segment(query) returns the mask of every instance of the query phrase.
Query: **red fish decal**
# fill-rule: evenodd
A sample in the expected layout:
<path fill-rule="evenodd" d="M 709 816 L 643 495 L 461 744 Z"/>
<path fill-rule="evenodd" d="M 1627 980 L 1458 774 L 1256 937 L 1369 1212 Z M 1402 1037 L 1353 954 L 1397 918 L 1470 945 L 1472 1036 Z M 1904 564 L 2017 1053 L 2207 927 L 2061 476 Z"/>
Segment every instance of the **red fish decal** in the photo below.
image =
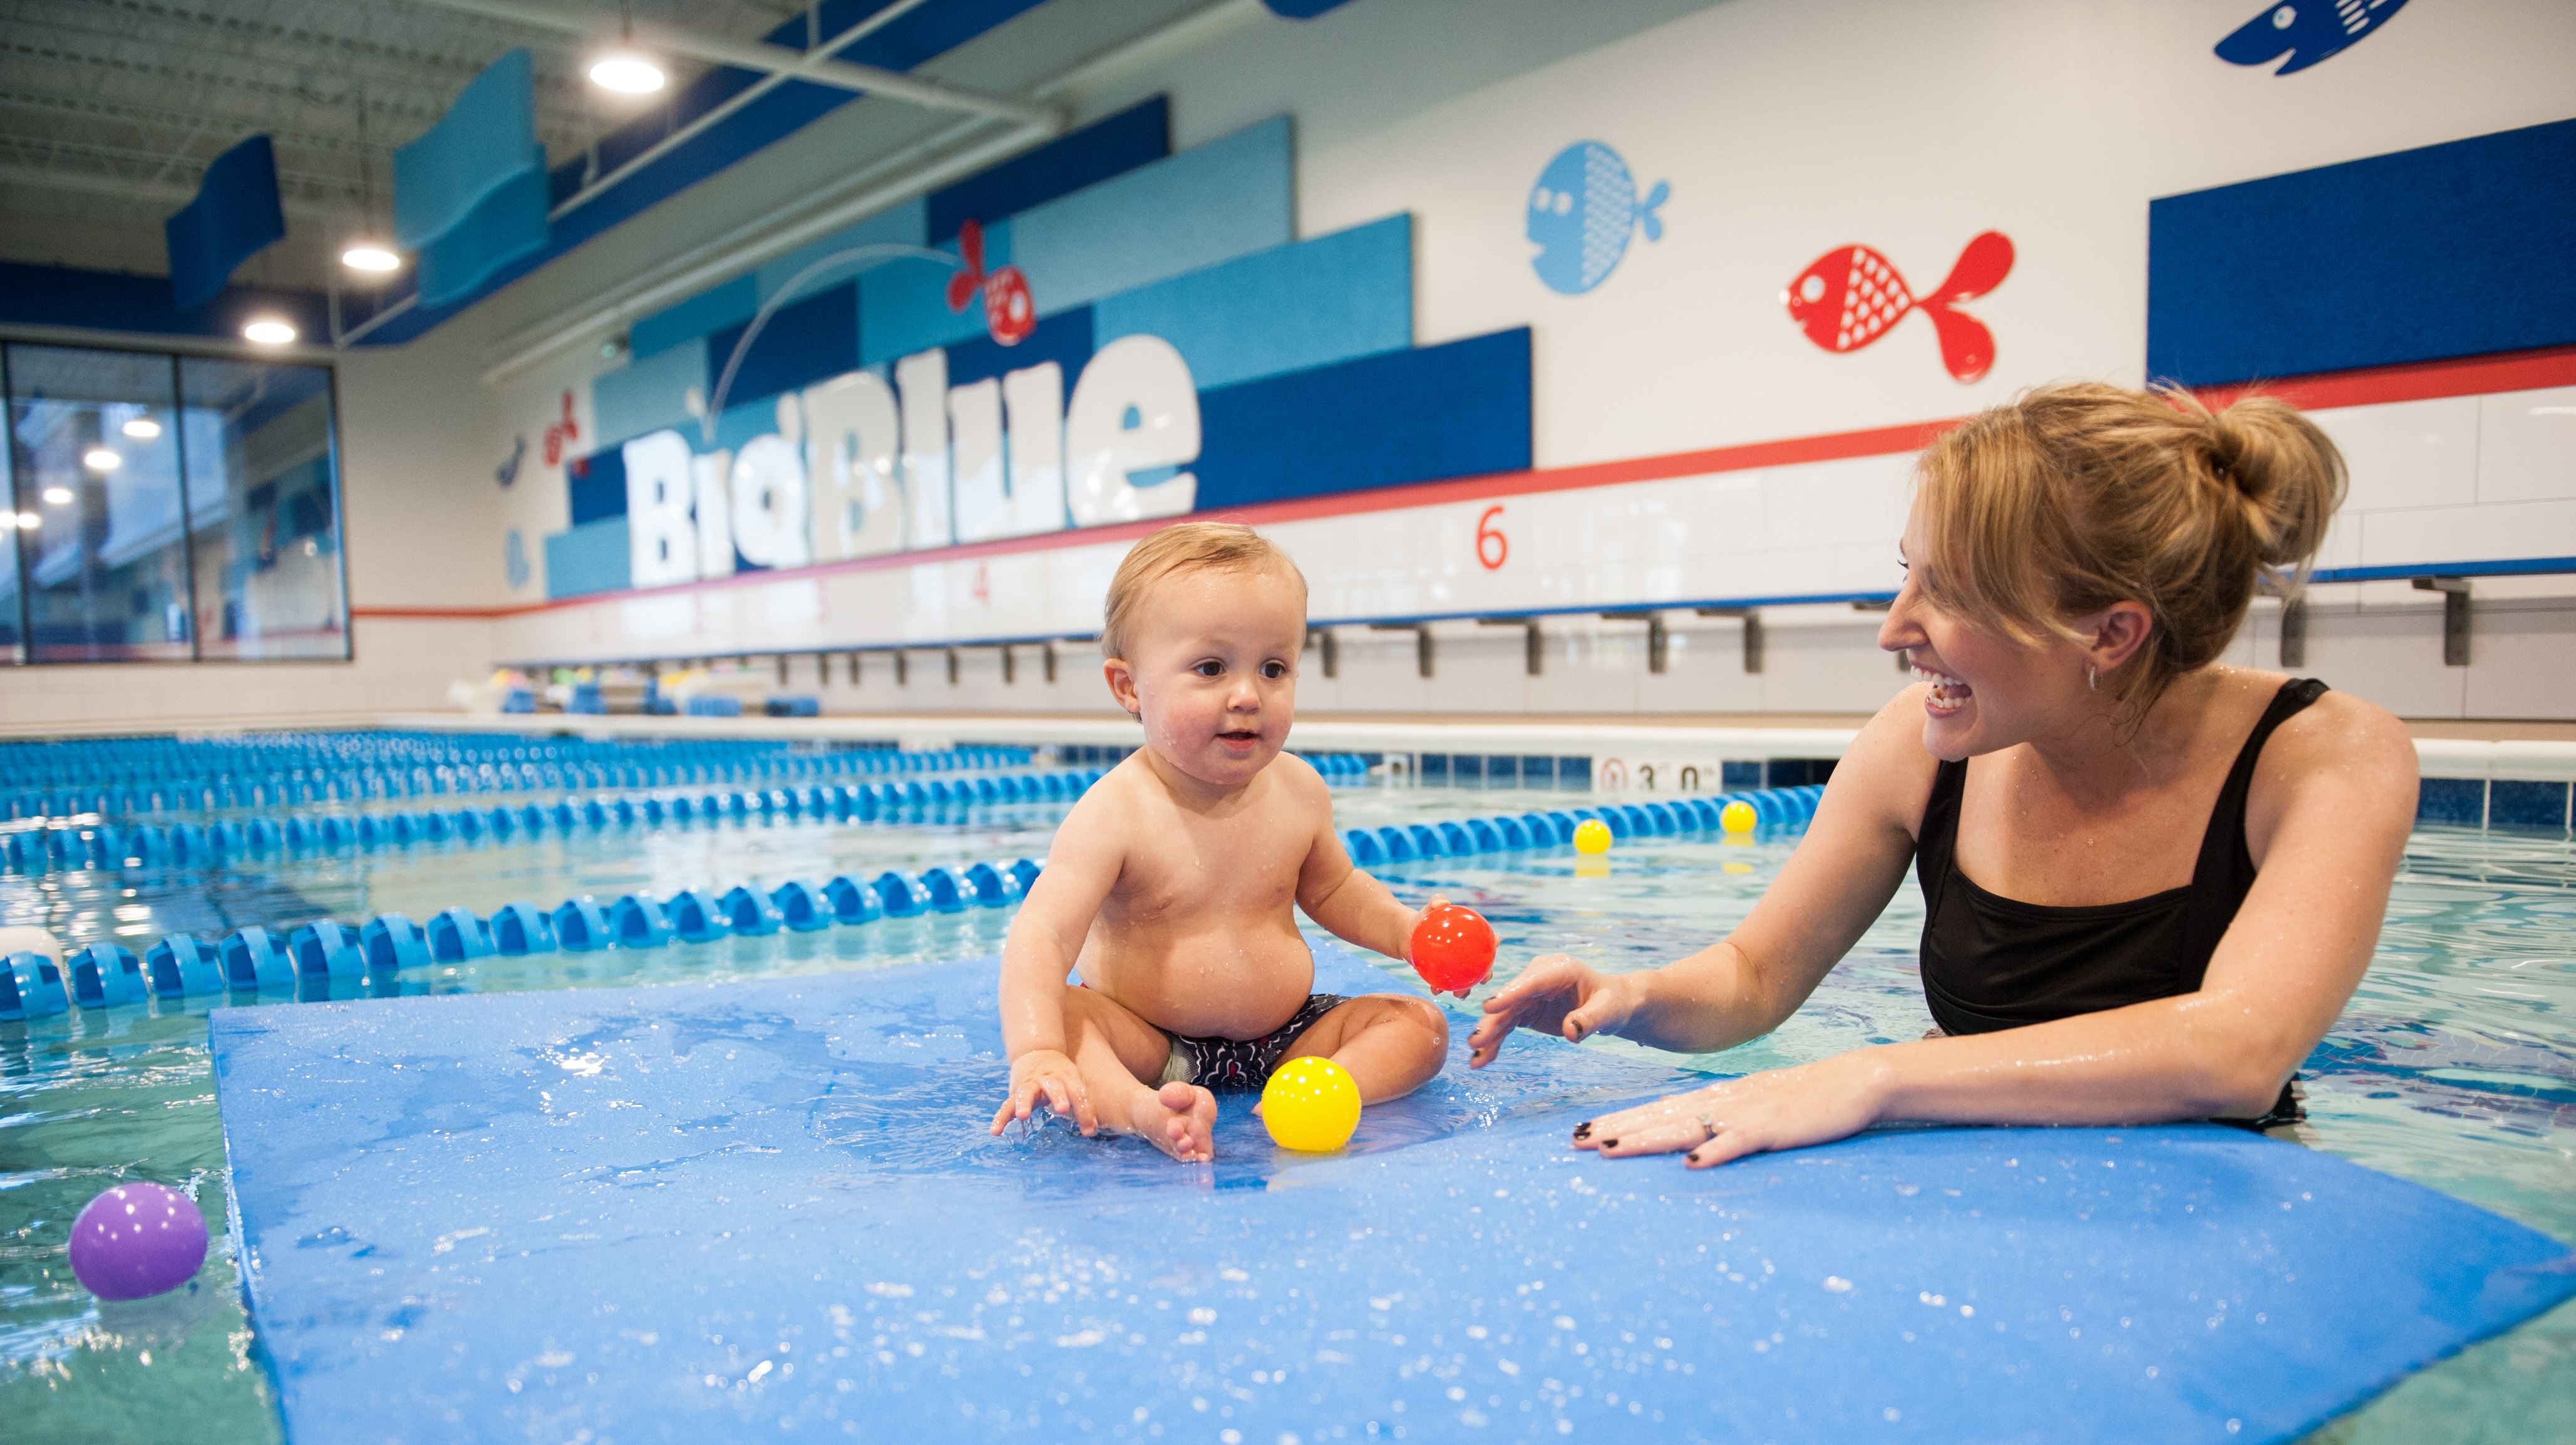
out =
<path fill-rule="evenodd" d="M 575 415 L 573 394 L 568 390 L 561 394 L 561 420 L 548 426 L 544 434 L 544 457 L 548 465 L 561 464 L 566 441 L 579 439 L 580 431 Z"/>
<path fill-rule="evenodd" d="M 1990 292 L 2006 278 L 2016 258 L 2011 241 L 2000 232 L 1989 231 L 1972 238 L 1941 286 L 1928 296 L 1915 297 L 1888 259 L 1868 246 L 1852 245 L 1832 251 L 1812 263 L 1781 295 L 1783 305 L 1813 343 L 1836 354 L 1856 350 L 1876 340 L 1912 310 L 1922 310 L 1936 326 L 1945 367 L 1962 384 L 1981 380 L 1993 363 L 1996 344 L 1988 327 L 1953 307 Z"/>
<path fill-rule="evenodd" d="M 988 330 L 997 344 L 1014 346 L 1031 334 L 1035 323 L 1034 305 L 1026 278 L 1017 266 L 1005 266 L 989 274 L 985 271 L 982 229 L 978 220 L 963 221 L 958 237 L 963 266 L 949 280 L 946 299 L 952 311 L 963 311 L 982 293 Z"/>

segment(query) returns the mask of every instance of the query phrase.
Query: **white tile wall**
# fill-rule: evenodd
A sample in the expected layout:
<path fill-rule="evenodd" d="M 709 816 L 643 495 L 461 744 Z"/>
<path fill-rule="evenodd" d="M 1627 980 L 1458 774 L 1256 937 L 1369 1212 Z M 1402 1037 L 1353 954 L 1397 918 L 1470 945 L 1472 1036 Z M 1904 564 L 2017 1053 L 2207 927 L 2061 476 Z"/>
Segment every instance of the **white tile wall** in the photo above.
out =
<path fill-rule="evenodd" d="M 1903 680 L 1875 645 L 1875 619 L 1836 606 L 1766 610 L 1768 666 L 1757 678 L 1741 673 L 1738 624 L 1674 613 L 1670 671 L 1647 673 L 1641 624 L 1600 622 L 1590 610 L 1718 599 L 1893 591 L 1899 580 L 1895 544 L 1909 499 L 1911 457 L 1899 454 L 1293 520 L 1264 527 L 1307 571 L 1312 617 L 1334 619 L 1579 609 L 1549 620 L 1546 670 L 1528 678 L 1518 630 L 1441 623 L 1436 678 L 1418 678 L 1410 634 L 1340 631 L 1341 676 L 1327 680 L 1310 654 L 1300 704 L 1309 710 L 1415 712 L 1874 711 Z M 692 656 L 1095 631 L 1109 576 L 1130 544 L 1073 537 L 1056 547 L 619 597 L 526 614 L 501 625 L 494 651 L 518 658 Z M 2576 556 L 2576 387 L 2318 411 L 2317 418 L 2348 456 L 2354 486 L 2317 562 L 2322 568 Z M 2309 671 L 2409 716 L 2576 717 L 2563 657 L 2576 654 L 2576 577 L 2484 581 L 2476 585 L 2533 602 L 2520 612 L 2482 605 L 2470 669 L 2441 666 L 2439 602 L 2398 582 L 2321 588 L 2312 603 Z M 871 657 L 863 685 L 835 684 L 826 705 L 895 709 L 1096 710 L 1107 706 L 1090 653 L 1068 648 L 1061 681 L 1049 689 L 1029 656 L 1015 684 L 1000 683 L 996 655 L 977 650 L 953 689 L 937 652 L 915 653 L 910 687 L 894 688 L 887 662 Z M 1480 520 L 1509 540 L 1502 567 L 1482 566 L 1475 545 Z M 2277 637 L 2255 626 L 2238 645 L 2248 662 L 2271 666 Z"/>

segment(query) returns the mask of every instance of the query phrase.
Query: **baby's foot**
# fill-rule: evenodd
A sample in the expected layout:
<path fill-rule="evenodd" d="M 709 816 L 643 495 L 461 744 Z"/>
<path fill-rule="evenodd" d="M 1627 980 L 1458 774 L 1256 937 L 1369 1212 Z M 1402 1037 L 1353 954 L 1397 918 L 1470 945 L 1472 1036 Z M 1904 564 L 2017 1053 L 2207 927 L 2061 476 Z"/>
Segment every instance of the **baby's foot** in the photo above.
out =
<path fill-rule="evenodd" d="M 1164 1083 L 1158 1091 L 1141 1090 L 1130 1112 L 1130 1130 L 1181 1162 L 1205 1162 L 1213 1159 L 1212 1137 L 1217 1110 L 1212 1093 L 1207 1088 L 1178 1082 Z"/>

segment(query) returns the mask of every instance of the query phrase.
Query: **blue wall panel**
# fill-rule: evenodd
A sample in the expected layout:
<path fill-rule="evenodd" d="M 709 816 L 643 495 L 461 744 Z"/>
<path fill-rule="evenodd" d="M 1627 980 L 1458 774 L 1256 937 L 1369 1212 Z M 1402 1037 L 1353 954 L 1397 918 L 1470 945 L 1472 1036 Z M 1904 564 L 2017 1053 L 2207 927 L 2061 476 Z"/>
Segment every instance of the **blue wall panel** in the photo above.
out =
<path fill-rule="evenodd" d="M 755 313 L 761 300 L 755 277 L 746 274 L 635 322 L 629 330 L 630 350 L 635 357 L 645 357 L 697 339 L 718 328 L 745 321 Z"/>
<path fill-rule="evenodd" d="M 2576 341 L 2576 121 L 2563 121 L 2157 200 L 2151 203 L 2147 369 L 2152 376 L 2203 385 L 2528 349 Z"/>
<path fill-rule="evenodd" d="M 935 192 L 927 198 L 927 234 L 934 242 L 954 239 L 964 220 L 973 219 L 989 224 L 1169 155 L 1169 102 L 1159 94 L 1042 147 Z"/>
<path fill-rule="evenodd" d="M 1201 393 L 1203 451 L 1191 468 L 1198 477 L 1196 508 L 1202 512 L 1294 498 L 1527 468 L 1531 457 L 1530 331 L 1521 328 L 1432 347 L 1389 353 Z"/>
<path fill-rule="evenodd" d="M 979 300 L 958 312 L 947 306 L 946 289 L 955 268 L 921 259 L 896 261 L 863 274 L 858 280 L 860 318 L 859 356 L 867 365 L 986 335 L 984 312 Z M 996 269 L 1012 261 L 1013 235 L 1011 223 L 999 222 L 984 227 L 986 268 Z M 1034 298 L 1043 310 L 1064 310 L 1041 293 Z M 959 250 L 953 237 L 937 247 L 953 255 Z"/>
<path fill-rule="evenodd" d="M 576 528 L 613 517 L 623 517 L 628 513 L 626 474 L 622 450 L 612 446 L 569 462 L 566 471 L 570 523 Z"/>
<path fill-rule="evenodd" d="M 623 514 L 546 537 L 543 542 L 547 596 L 552 599 L 627 589 L 631 583 L 631 557 L 628 521 Z"/>
<path fill-rule="evenodd" d="M 722 391 L 721 403 L 728 408 L 846 373 L 857 367 L 858 305 L 856 282 L 846 281 L 775 309 L 761 331 L 742 352 L 731 385 Z M 748 322 L 712 332 L 706 339 L 706 393 L 710 405 L 717 405 L 724 371 L 748 329 Z"/>
<path fill-rule="evenodd" d="M 1153 334 L 1173 343 L 1187 361 L 1202 390 L 1411 346 L 1412 342 L 1412 218 L 1401 215 L 1314 239 L 1274 248 L 1102 300 L 1095 305 L 1099 344 L 1132 334 Z"/>
<path fill-rule="evenodd" d="M 702 340 L 695 337 L 649 356 L 638 355 L 622 368 L 601 374 L 592 381 L 593 430 L 604 446 L 611 446 L 668 427 L 685 428 L 693 424 L 685 405 L 688 388 L 705 386 L 706 349 Z"/>
<path fill-rule="evenodd" d="M 184 311 L 173 306 L 171 282 L 165 277 L 0 261 L 0 322 L 180 336 L 209 336 L 237 342 L 241 325 L 255 313 L 273 310 L 292 322 L 307 342 L 328 343 L 327 297 L 319 293 L 232 285 L 203 307 Z"/>
<path fill-rule="evenodd" d="M 985 335 L 948 347 L 948 382 L 954 387 L 1054 360 L 1062 369 L 1065 392 L 1069 398 L 1073 385 L 1095 350 L 1093 308 L 1084 307 L 1042 318 L 1028 336 L 1015 346 L 1005 348 Z"/>
<path fill-rule="evenodd" d="M 764 303 L 809 266 L 852 248 L 873 244 L 892 243 L 918 246 L 927 244 L 925 226 L 926 202 L 916 198 L 761 266 L 754 274 L 757 298 Z M 817 276 L 806 289 L 811 290 L 845 280 L 883 261 L 834 266 Z"/>
<path fill-rule="evenodd" d="M 1290 242 L 1293 236 L 1290 128 L 1285 116 L 1260 123 L 1026 211 L 1011 220 L 1013 260 L 1026 273 L 1037 307 L 1051 313 Z"/>

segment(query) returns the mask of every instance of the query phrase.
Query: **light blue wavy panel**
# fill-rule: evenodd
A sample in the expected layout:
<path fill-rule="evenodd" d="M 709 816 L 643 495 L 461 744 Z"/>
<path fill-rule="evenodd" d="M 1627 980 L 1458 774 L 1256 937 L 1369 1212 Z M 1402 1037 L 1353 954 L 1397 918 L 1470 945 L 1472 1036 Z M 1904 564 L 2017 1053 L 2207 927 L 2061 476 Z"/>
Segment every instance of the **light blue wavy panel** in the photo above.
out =
<path fill-rule="evenodd" d="M 1025 211 L 1012 219 L 1014 254 L 1041 314 L 1088 303 L 1293 240 L 1291 137 L 1288 120 L 1280 116 Z"/>
<path fill-rule="evenodd" d="M 979 303 L 952 312 L 945 295 L 954 267 L 917 259 L 897 261 L 862 274 L 859 279 L 860 358 L 863 364 L 886 361 L 927 349 L 985 336 L 984 311 Z M 984 225 L 984 262 L 988 271 L 1013 263 L 1016 249 L 1015 221 L 999 221 Z M 1042 314 L 1064 308 L 1040 293 L 1035 299 Z M 953 255 L 959 251 L 954 238 L 936 248 Z"/>
<path fill-rule="evenodd" d="M 395 231 L 398 244 L 409 250 L 425 247 L 461 224 L 494 190 L 514 180 L 529 163 L 537 144 L 534 122 L 532 55 L 526 49 L 513 49 L 470 81 L 438 124 L 393 154 Z"/>
<path fill-rule="evenodd" d="M 1098 301 L 1094 307 L 1097 345 L 1131 334 L 1158 335 L 1179 349 L 1199 387 L 1211 388 L 1412 346 L 1412 233 L 1409 215 L 1399 215 L 1314 239 L 1275 247 Z"/>
<path fill-rule="evenodd" d="M 756 312 L 760 299 L 755 275 L 743 275 L 632 324 L 629 334 L 631 353 L 639 358 L 666 350 L 685 341 L 696 340 L 717 329 L 746 321 Z"/>
<path fill-rule="evenodd" d="M 599 375 L 591 384 L 595 433 L 603 449 L 665 427 L 689 428 L 694 424 L 684 404 L 688 387 L 703 384 L 706 363 L 704 338 L 694 337 L 648 356 L 638 354 L 625 367 Z"/>
<path fill-rule="evenodd" d="M 893 243 L 919 246 L 927 243 L 927 199 L 918 198 L 767 263 L 754 272 L 758 302 L 766 302 L 801 270 L 838 252 L 872 244 Z M 808 292 L 828 286 L 884 262 L 855 263 L 846 268 L 836 267 L 808 282 Z"/>
<path fill-rule="evenodd" d="M 631 584 L 631 549 L 628 517 L 620 515 L 589 523 L 546 537 L 543 543 L 546 568 L 545 583 L 549 600 L 627 589 Z"/>

